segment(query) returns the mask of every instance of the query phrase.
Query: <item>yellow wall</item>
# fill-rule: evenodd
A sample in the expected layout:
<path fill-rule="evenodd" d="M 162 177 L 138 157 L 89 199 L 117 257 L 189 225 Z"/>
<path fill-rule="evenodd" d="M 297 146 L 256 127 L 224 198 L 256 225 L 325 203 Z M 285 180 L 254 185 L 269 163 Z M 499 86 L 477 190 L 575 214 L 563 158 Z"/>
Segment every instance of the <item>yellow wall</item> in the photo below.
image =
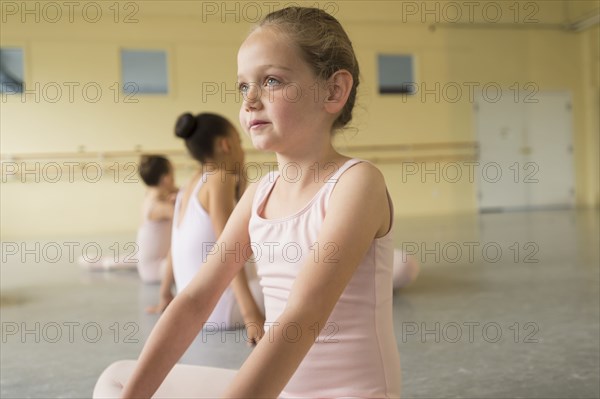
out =
<path fill-rule="evenodd" d="M 38 102 L 32 94 L 2 97 L 0 144 L 4 162 L 9 154 L 63 151 L 157 151 L 181 149 L 183 144 L 172 136 L 174 119 L 183 111 L 222 113 L 236 123 L 239 105 L 234 94 L 207 95 L 206 88 L 216 85 L 233 91 L 235 84 L 237 49 L 251 25 L 246 19 L 254 19 L 257 11 L 267 13 L 268 5 L 249 7 L 243 2 L 142 1 L 118 3 L 119 15 L 115 17 L 114 2 L 100 2 L 103 14 L 97 23 L 84 20 L 83 8 L 88 2 L 78 3 L 70 23 L 67 7 L 56 24 L 49 21 L 56 13 L 46 2 L 38 2 L 40 21 L 35 21 L 36 13 L 23 15 L 22 2 L 1 1 L 2 11 L 1 46 L 24 47 L 26 84 L 41 96 Z M 595 2 L 537 1 L 536 8 L 508 9 L 509 2 L 491 2 L 502 6 L 502 30 L 483 27 L 462 28 L 444 23 L 431 30 L 436 18 L 443 22 L 452 17 L 442 1 L 438 14 L 424 14 L 425 2 L 359 1 L 307 2 L 327 9 L 339 18 L 353 41 L 363 73 L 354 128 L 337 136 L 336 143 L 343 146 L 475 141 L 472 105 L 465 93 L 458 102 L 423 100 L 419 95 L 403 100 L 397 96 L 386 97 L 377 95 L 377 53 L 411 53 L 417 57 L 416 77 L 429 88 L 454 82 L 496 82 L 507 90 L 511 85 L 535 82 L 540 91 L 559 90 L 572 92 L 574 113 L 573 130 L 577 204 L 598 206 L 598 27 L 577 33 L 557 29 L 556 24 L 571 21 L 595 9 Z M 144 190 L 140 183 L 126 183 L 123 173 L 116 179 L 110 169 L 99 182 L 86 181 L 77 170 L 75 182 L 35 183 L 31 174 L 24 184 L 7 177 L 0 192 L 2 237 L 46 236 L 134 231 L 139 219 L 138 206 Z M 477 212 L 476 186 L 465 178 L 453 183 L 404 175 L 401 164 L 381 163 L 393 198 L 397 216 Z M 135 95 L 136 103 L 126 103 L 124 95 L 114 90 L 120 79 L 120 48 L 164 49 L 168 52 L 170 91 L 166 96 Z M 95 95 L 91 86 L 100 87 L 103 93 L 97 102 L 86 101 L 82 88 L 89 83 L 89 96 Z M 472 22 L 489 25 L 489 16 L 475 9 Z M 64 89 L 59 102 L 50 102 L 56 85 Z M 268 156 L 249 155 L 249 161 L 272 160 Z M 539 22 L 523 24 L 525 17 L 532 14 Z M 178 173 L 180 184 L 190 175 L 188 170 Z M 70 101 L 68 84 L 78 84 Z M 86 18 L 94 18 L 93 7 L 87 9 Z M 136 159 L 118 159 L 121 166 Z M 127 15 L 138 22 L 125 23 Z M 439 160 L 440 171 L 446 165 Z M 463 15 L 462 23 L 471 17 Z M 461 154 L 450 150 L 450 156 Z"/>
<path fill-rule="evenodd" d="M 600 205 L 600 154 L 600 58 L 599 49 L 600 27 L 598 25 L 580 34 L 581 40 L 582 65 L 583 69 L 581 87 L 584 107 L 586 114 L 583 121 L 581 142 L 585 143 L 584 164 L 581 168 L 582 172 L 582 185 L 585 189 L 585 197 L 583 203 Z"/>

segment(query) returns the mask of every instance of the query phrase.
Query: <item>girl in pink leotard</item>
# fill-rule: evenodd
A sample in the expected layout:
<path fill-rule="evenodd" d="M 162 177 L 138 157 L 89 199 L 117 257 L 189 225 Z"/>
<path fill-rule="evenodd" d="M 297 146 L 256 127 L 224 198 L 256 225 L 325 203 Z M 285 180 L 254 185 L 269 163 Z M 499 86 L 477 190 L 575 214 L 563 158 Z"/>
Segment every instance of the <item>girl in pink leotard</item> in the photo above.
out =
<path fill-rule="evenodd" d="M 136 240 L 138 247 L 138 259 L 137 268 L 142 281 L 149 283 L 159 282 L 167 269 L 170 258 L 171 224 L 173 216 L 175 194 L 177 190 L 174 183 L 174 174 L 172 165 L 165 157 L 157 155 L 146 155 L 141 158 L 139 166 L 139 175 L 148 187 L 142 205 L 142 223 L 139 227 Z"/>
<path fill-rule="evenodd" d="M 350 123 L 359 79 L 359 69 L 350 40 L 336 19 L 319 9 L 291 7 L 270 14 L 247 36 L 238 53 L 238 77 L 240 90 L 244 97 L 240 112 L 240 121 L 257 149 L 275 152 L 279 168 L 249 187 L 235 209 L 205 264 L 183 292 L 168 307 L 148 339 L 138 361 L 124 361 L 113 364 L 101 376 L 94 393 L 95 397 L 227 397 L 246 398 L 269 397 L 354 397 L 369 398 L 400 397 L 400 366 L 392 319 L 392 205 L 382 173 L 370 163 L 346 157 L 335 150 L 331 142 L 332 132 Z M 252 248 L 265 297 L 266 313 L 265 333 L 239 371 L 175 364 L 200 329 L 230 281 L 243 267 L 248 247 Z"/>
<path fill-rule="evenodd" d="M 115 256 L 105 256 L 95 262 L 90 262 L 83 258 L 79 260 L 80 265 L 91 270 L 114 270 L 137 269 L 141 280 L 145 283 L 156 283 L 161 281 L 162 277 L 170 266 L 170 257 L 171 225 L 177 188 L 175 188 L 173 167 L 168 159 L 160 155 L 143 155 L 140 160 L 138 170 L 142 181 L 146 184 L 147 188 L 141 208 L 142 220 L 137 232 L 136 242 L 137 248 L 135 255 Z"/>

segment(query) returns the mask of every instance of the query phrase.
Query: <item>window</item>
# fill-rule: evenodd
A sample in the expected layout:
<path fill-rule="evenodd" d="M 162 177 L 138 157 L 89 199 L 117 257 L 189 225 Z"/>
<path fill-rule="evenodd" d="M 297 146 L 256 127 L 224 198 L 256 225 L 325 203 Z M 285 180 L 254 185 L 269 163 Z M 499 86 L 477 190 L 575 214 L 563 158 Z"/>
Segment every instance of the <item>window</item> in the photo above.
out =
<path fill-rule="evenodd" d="M 123 89 L 125 93 L 132 94 L 140 93 L 153 94 L 168 94 L 167 56 L 165 51 L 159 50 L 122 50 L 121 53 Z"/>
<path fill-rule="evenodd" d="M 23 50 L 19 48 L 0 48 L 0 92 L 7 93 L 23 93 L 23 88 L 24 77 L 23 68 Z"/>
<path fill-rule="evenodd" d="M 379 94 L 414 94 L 416 86 L 414 76 L 413 55 L 380 55 L 378 57 L 379 85 Z"/>

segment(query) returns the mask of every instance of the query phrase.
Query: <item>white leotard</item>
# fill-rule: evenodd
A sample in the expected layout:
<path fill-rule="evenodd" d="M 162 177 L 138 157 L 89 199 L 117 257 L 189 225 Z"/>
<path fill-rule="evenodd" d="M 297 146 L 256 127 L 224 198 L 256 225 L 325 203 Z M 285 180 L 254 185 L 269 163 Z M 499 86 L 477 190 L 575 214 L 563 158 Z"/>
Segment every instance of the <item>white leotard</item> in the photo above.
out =
<path fill-rule="evenodd" d="M 181 203 L 184 191 L 183 189 L 178 193 L 176 201 L 173 221 L 171 249 L 173 265 L 173 271 L 177 292 L 181 292 L 193 278 L 204 262 L 208 253 L 216 241 L 213 225 L 209 215 L 199 202 L 198 195 L 200 189 L 207 179 L 204 173 L 194 188 L 185 210 L 181 210 Z M 211 326 L 223 329 L 234 328 L 231 317 L 232 309 L 238 305 L 231 287 L 227 287 L 206 323 L 217 323 Z M 180 221 L 179 214 L 184 211 L 184 217 Z"/>

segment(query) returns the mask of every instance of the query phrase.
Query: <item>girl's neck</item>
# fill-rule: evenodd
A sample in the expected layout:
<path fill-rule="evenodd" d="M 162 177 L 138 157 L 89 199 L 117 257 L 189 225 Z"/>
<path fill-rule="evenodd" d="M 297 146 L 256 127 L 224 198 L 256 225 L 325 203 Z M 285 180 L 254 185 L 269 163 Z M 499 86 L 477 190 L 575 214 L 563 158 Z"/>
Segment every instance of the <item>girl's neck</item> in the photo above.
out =
<path fill-rule="evenodd" d="M 148 190 L 148 195 L 158 199 L 163 199 L 168 197 L 168 196 L 172 194 L 171 190 L 167 188 L 159 186 L 154 186 L 156 187 L 149 187 Z"/>
<path fill-rule="evenodd" d="M 148 187 L 147 192 L 149 197 L 150 196 L 155 198 L 159 198 L 161 193 L 161 189 L 157 186 L 152 186 L 154 187 Z"/>
<path fill-rule="evenodd" d="M 328 177 L 331 171 L 336 170 L 344 156 L 336 151 L 330 141 L 327 141 L 326 145 L 314 146 L 321 150 L 310 149 L 303 152 L 295 152 L 294 154 L 282 153 L 276 153 L 279 172 L 289 174 L 287 181 L 293 181 L 297 187 L 302 187 L 314 183 L 323 183 L 323 177 Z"/>

